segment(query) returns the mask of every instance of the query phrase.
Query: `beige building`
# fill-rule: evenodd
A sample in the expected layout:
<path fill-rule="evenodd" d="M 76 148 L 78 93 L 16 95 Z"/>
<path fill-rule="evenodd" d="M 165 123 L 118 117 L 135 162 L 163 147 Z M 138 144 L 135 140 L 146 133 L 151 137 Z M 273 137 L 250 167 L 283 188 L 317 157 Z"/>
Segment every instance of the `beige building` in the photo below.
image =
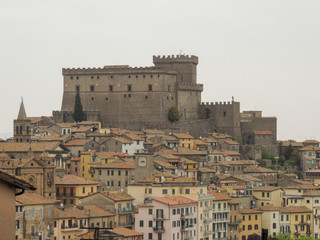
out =
<path fill-rule="evenodd" d="M 16 197 L 16 237 L 23 239 L 33 238 L 48 239 L 53 240 L 54 238 L 53 234 L 54 212 L 54 205 L 56 204 L 54 200 L 48 199 L 34 193 L 26 193 Z"/>
<path fill-rule="evenodd" d="M 0 218 L 0 226 L 1 236 L 4 239 L 15 239 L 15 199 L 17 195 L 23 194 L 25 190 L 34 190 L 34 187 L 30 183 L 23 179 L 10 174 L 0 169 L 0 197 L 1 201 L 0 208 L 1 216 L 6 216 Z"/>
<path fill-rule="evenodd" d="M 256 206 L 258 207 L 262 207 L 268 204 L 271 204 L 275 206 L 279 206 L 279 207 L 283 205 L 282 202 L 283 192 L 281 188 L 277 187 L 257 186 L 256 185 L 253 189 L 253 196 L 255 197 L 256 201 Z"/>
<path fill-rule="evenodd" d="M 84 233 L 88 233 L 88 227 L 112 228 L 114 219 L 114 214 L 111 213 L 97 206 L 86 206 L 82 207 L 78 206 L 79 207 L 67 208 L 55 208 L 54 217 L 54 239 L 57 240 L 73 239 L 77 236 Z"/>
<path fill-rule="evenodd" d="M 113 227 L 123 226 L 124 227 L 133 228 L 134 222 L 134 218 L 135 208 L 133 203 L 135 199 L 131 196 L 127 194 L 122 192 L 112 191 L 106 191 L 104 192 L 96 193 L 82 198 L 81 201 L 82 205 L 87 206 L 96 205 L 100 207 L 105 210 L 114 214 L 114 223 Z"/>

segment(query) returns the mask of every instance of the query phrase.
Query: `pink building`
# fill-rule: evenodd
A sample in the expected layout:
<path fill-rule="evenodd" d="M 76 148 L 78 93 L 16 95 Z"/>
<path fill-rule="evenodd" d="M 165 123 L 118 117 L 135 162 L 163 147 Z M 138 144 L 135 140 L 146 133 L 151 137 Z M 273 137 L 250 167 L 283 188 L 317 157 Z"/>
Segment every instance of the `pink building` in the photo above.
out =
<path fill-rule="evenodd" d="M 145 204 L 139 205 L 139 212 L 135 216 L 135 230 L 144 233 L 144 240 L 181 240 L 192 239 L 196 240 L 198 235 L 197 230 L 197 213 L 198 215 L 197 201 L 192 200 L 182 196 L 175 196 L 167 195 L 164 197 L 153 198 L 151 202 Z"/>
<path fill-rule="evenodd" d="M 75 175 L 81 177 L 81 164 L 80 157 L 75 157 L 71 159 L 69 168 L 68 169 L 68 174 Z"/>

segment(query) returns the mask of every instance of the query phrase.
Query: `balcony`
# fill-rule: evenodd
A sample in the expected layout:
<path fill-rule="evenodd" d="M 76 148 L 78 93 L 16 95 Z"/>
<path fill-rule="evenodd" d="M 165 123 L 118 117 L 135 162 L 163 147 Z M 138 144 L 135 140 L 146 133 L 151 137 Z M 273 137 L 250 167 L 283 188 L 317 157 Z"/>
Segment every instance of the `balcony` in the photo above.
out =
<path fill-rule="evenodd" d="M 75 223 L 73 224 L 69 226 L 70 225 L 65 225 L 61 224 L 61 227 L 62 231 L 71 231 L 78 230 L 79 229 L 79 225 Z"/>
<path fill-rule="evenodd" d="M 189 218 L 193 217 L 193 213 L 187 212 L 189 213 L 182 213 L 181 215 L 181 219 L 187 218 L 191 217 Z"/>
<path fill-rule="evenodd" d="M 209 223 L 213 221 L 213 219 L 211 218 L 205 218 L 204 221 L 204 223 Z"/>
<path fill-rule="evenodd" d="M 225 232 L 226 230 L 226 228 L 219 228 L 218 227 L 217 232 Z"/>
<path fill-rule="evenodd" d="M 206 212 L 210 211 L 211 210 L 213 209 L 210 207 L 203 207 L 203 211 Z"/>
<path fill-rule="evenodd" d="M 205 231 L 204 234 L 204 235 L 208 236 L 206 235 L 211 235 L 213 233 L 212 230 L 207 230 L 209 231 Z"/>
<path fill-rule="evenodd" d="M 163 220 L 164 219 L 164 215 L 158 214 L 154 216 L 154 219 L 157 220 Z"/>
<path fill-rule="evenodd" d="M 185 225 L 181 226 L 182 231 L 189 231 L 191 227 L 192 229 L 194 226 L 194 224 L 187 224 L 189 225 Z"/>
<path fill-rule="evenodd" d="M 163 227 L 158 227 L 160 226 L 157 227 L 153 227 L 154 232 L 161 233 L 165 232 L 165 228 Z"/>
<path fill-rule="evenodd" d="M 233 225 L 234 227 L 234 225 L 238 225 L 243 221 L 240 220 L 235 221 L 229 222 L 229 225 Z"/>
<path fill-rule="evenodd" d="M 230 222 L 230 218 L 213 218 L 213 222 Z"/>
<path fill-rule="evenodd" d="M 134 213 L 134 208 L 125 208 L 121 209 L 118 209 L 118 214 L 123 214 Z"/>

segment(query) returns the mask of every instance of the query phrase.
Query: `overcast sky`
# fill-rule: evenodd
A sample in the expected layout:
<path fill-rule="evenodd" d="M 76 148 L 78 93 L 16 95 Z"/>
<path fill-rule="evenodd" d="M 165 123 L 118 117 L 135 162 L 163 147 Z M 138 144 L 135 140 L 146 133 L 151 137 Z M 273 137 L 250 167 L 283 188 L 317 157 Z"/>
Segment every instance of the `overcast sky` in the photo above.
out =
<path fill-rule="evenodd" d="M 102 67 L 106 65 L 127 64 L 131 66 L 152 66 L 152 55 L 166 55 L 179 54 L 181 50 L 186 54 L 199 56 L 198 75 L 198 82 L 204 84 L 203 101 L 230 101 L 232 96 L 241 103 L 241 110 L 262 110 L 264 116 L 276 116 L 278 120 L 278 140 L 295 139 L 300 141 L 311 138 L 320 139 L 319 111 L 320 73 L 320 0 L 241 0 L 175 1 L 171 0 L 151 1 L 105 1 L 58 0 L 52 1 L 13 0 L 15 1 L 2 1 L 0 11 L 0 48 L 1 106 L 0 133 L 9 137 L 12 130 L 13 121 L 17 116 L 22 95 L 28 116 L 52 115 L 52 110 L 60 110 L 62 101 L 63 83 L 61 68 L 66 67 Z"/>

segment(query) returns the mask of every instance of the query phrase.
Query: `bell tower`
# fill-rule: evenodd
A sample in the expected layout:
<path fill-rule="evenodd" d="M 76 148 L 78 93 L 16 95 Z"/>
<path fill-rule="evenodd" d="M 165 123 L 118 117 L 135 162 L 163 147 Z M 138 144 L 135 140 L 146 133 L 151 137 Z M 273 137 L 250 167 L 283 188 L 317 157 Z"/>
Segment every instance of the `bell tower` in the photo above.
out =
<path fill-rule="evenodd" d="M 22 98 L 19 111 L 17 119 L 14 120 L 14 130 L 13 128 L 14 136 L 14 141 L 17 142 L 30 142 L 31 140 L 31 120 L 27 118 L 27 117 L 23 101 L 23 99 Z"/>

